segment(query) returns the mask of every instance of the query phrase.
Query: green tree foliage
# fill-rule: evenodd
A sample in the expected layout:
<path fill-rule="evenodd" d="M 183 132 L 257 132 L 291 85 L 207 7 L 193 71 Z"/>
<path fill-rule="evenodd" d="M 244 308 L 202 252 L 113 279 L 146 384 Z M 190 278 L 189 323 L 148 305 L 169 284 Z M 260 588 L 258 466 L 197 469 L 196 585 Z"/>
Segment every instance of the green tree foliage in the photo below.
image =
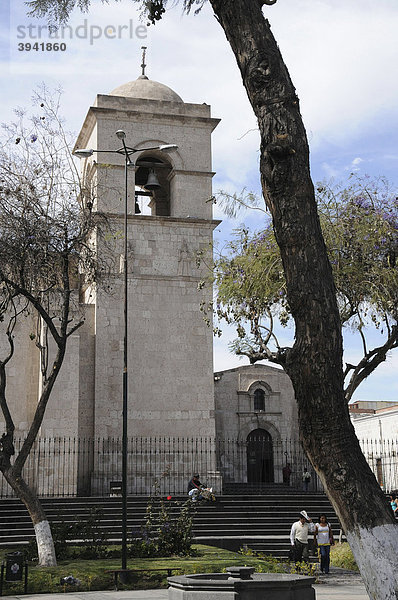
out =
<path fill-rule="evenodd" d="M 359 385 L 385 358 L 388 351 L 398 346 L 398 268 L 397 264 L 398 244 L 398 202 L 397 193 L 384 178 L 372 179 L 368 177 L 359 178 L 353 176 L 347 186 L 323 183 L 317 186 L 317 203 L 324 237 L 336 284 L 342 326 L 358 332 L 362 340 L 363 356 L 357 365 L 347 364 L 345 370 L 347 400 L 351 399 L 353 393 Z M 275 320 L 286 327 L 291 317 L 287 296 L 283 266 L 270 221 L 262 231 L 253 233 L 243 226 L 235 231 L 235 239 L 228 244 L 227 254 L 216 259 L 214 275 L 217 291 L 216 313 L 219 319 L 236 326 L 238 336 L 231 346 L 237 354 L 247 355 L 252 363 L 265 358 L 278 363 L 282 352 L 275 332 Z M 383 344 L 376 348 L 369 348 L 366 333 L 373 324 L 383 337 Z M 245 198 L 228 198 L 231 213 L 231 203 L 246 205 L 256 200 L 246 194 Z"/>

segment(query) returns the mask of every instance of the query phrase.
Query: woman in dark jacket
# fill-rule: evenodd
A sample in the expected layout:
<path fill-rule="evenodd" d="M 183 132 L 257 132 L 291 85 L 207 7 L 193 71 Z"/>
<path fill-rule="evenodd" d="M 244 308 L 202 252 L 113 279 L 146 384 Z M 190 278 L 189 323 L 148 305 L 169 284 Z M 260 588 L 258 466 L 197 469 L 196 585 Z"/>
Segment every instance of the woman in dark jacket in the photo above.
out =
<path fill-rule="evenodd" d="M 202 495 L 200 493 L 202 487 L 203 487 L 199 479 L 199 474 L 194 474 L 188 484 L 188 494 L 192 501 L 194 502 L 198 500 L 202 499 Z"/>

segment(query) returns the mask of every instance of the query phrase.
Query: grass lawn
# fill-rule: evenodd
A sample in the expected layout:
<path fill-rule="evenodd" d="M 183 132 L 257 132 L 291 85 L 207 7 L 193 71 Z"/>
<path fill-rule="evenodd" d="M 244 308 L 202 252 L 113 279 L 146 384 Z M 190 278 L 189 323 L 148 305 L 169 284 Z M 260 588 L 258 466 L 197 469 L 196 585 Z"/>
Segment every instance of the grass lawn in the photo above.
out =
<path fill-rule="evenodd" d="M 149 570 L 145 572 L 138 572 L 132 575 L 130 583 L 125 585 L 120 584 L 118 589 L 146 589 L 167 587 L 167 572 L 153 572 L 148 569 L 177 568 L 181 570 L 173 574 L 216 572 L 223 572 L 226 566 L 239 565 L 255 566 L 257 572 L 284 572 L 283 568 L 273 557 L 257 558 L 209 546 L 194 545 L 198 555 L 191 557 L 145 558 L 134 558 L 128 559 L 128 568 L 132 570 Z M 102 559 L 89 560 L 73 559 L 59 562 L 57 567 L 45 568 L 29 565 L 28 578 L 28 593 L 52 593 L 78 590 L 82 591 L 99 590 L 113 590 L 113 574 L 105 571 L 121 568 L 121 559 Z M 13 583 L 4 583 L 3 594 L 8 596 L 23 591 L 23 582 Z M 60 585 L 60 579 L 70 575 L 82 582 L 78 586 Z M 3 550 L 0 554 L 1 559 L 8 552 Z"/>
<path fill-rule="evenodd" d="M 347 542 L 345 542 L 331 547 L 331 552 L 330 556 L 332 565 L 346 569 L 355 571 L 359 571 L 358 567 L 353 556 L 351 549 Z"/>

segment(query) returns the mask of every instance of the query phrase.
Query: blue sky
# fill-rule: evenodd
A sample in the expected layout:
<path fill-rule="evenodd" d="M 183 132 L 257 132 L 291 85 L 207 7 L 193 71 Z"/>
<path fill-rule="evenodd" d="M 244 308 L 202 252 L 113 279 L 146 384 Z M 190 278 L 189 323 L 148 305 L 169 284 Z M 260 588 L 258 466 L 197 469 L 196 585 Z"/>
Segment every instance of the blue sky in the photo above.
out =
<path fill-rule="evenodd" d="M 147 60 L 149 77 L 171 86 L 185 101 L 211 104 L 213 115 L 222 119 L 213 136 L 214 188 L 238 191 L 244 187 L 259 192 L 258 159 L 258 135 L 254 117 L 242 86 L 235 60 L 222 32 L 208 5 L 198 16 L 184 16 L 177 2 L 166 14 L 163 22 L 147 29 L 129 0 L 106 5 L 94 0 L 89 14 L 74 12 L 62 39 L 50 40 L 43 21 L 28 19 L 22 0 L 2 0 L 0 7 L 1 121 L 10 120 L 14 106 L 29 106 L 32 90 L 43 81 L 50 87 L 61 86 L 64 91 L 63 111 L 69 129 L 78 132 L 88 108 L 98 93 L 108 93 L 120 84 L 135 78 L 140 74 L 141 45 L 148 46 Z M 311 149 L 311 167 L 314 181 L 332 177 L 342 181 L 353 171 L 361 174 L 384 175 L 398 185 L 398 102 L 398 79 L 395 75 L 398 62 L 398 3 L 393 0 L 279 0 L 275 5 L 264 9 L 279 44 L 298 94 Z M 390 357 L 359 389 L 354 398 L 372 400 L 398 400 L 398 353 Z M 215 369 L 229 368 L 243 363 L 227 352 L 227 335 L 215 342 Z M 222 240 L 244 218 L 257 228 L 261 227 L 261 214 L 241 216 L 236 223 L 229 220 L 216 208 L 215 216 L 224 220 L 217 234 Z M 353 334 L 346 332 L 345 337 L 346 358 L 352 363 L 359 355 L 360 346 Z M 65 51 L 47 50 L 47 42 L 66 43 Z M 37 50 L 18 49 L 21 43 L 38 44 Z M 287 343 L 293 331 L 283 331 Z M 376 333 L 374 343 L 381 343 Z"/>

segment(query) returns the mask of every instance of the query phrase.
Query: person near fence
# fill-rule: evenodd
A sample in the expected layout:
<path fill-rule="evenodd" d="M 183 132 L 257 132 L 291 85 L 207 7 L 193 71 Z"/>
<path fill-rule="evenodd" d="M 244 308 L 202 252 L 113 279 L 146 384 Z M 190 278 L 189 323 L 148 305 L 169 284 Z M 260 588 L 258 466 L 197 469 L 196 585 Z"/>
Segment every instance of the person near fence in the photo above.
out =
<path fill-rule="evenodd" d="M 306 492 L 308 492 L 311 479 L 311 475 L 308 469 L 305 465 L 302 477 L 303 485 L 305 493 Z"/>
<path fill-rule="evenodd" d="M 314 525 L 311 518 L 308 515 L 305 510 L 301 511 L 299 520 L 293 523 L 290 534 L 290 540 L 293 552 L 293 558 L 295 562 L 301 562 L 301 560 L 308 562 L 309 558 L 308 551 L 308 538 L 309 534 L 314 532 Z"/>
<path fill-rule="evenodd" d="M 290 484 L 291 471 L 291 467 L 290 463 L 288 463 L 283 467 L 282 471 L 283 479 L 283 484 L 289 486 Z"/>
<path fill-rule="evenodd" d="M 330 549 L 331 545 L 334 545 L 334 540 L 332 530 L 325 514 L 321 514 L 318 521 L 315 525 L 314 536 L 314 544 L 318 545 L 320 556 L 320 564 L 321 572 L 327 574 L 329 573 L 330 563 Z"/>
<path fill-rule="evenodd" d="M 193 502 L 195 502 L 202 499 L 201 489 L 203 487 L 199 479 L 199 474 L 194 474 L 190 480 L 188 484 L 188 495 L 192 501 Z"/>

